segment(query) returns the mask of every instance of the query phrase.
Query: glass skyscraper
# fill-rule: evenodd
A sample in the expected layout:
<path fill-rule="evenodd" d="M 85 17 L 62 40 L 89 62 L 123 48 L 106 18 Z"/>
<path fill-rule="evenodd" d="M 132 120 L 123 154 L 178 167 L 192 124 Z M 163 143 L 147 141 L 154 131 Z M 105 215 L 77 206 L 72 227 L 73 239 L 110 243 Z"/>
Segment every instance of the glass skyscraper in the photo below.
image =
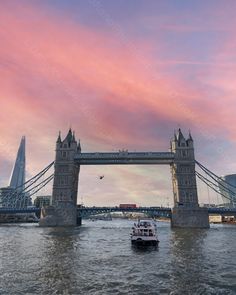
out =
<path fill-rule="evenodd" d="M 17 154 L 16 160 L 13 168 L 8 187 L 0 188 L 0 207 L 21 207 L 28 203 L 28 199 L 24 194 L 19 200 L 19 197 L 21 193 L 24 189 L 25 177 L 25 137 L 23 136 L 21 140 L 19 148 Z"/>

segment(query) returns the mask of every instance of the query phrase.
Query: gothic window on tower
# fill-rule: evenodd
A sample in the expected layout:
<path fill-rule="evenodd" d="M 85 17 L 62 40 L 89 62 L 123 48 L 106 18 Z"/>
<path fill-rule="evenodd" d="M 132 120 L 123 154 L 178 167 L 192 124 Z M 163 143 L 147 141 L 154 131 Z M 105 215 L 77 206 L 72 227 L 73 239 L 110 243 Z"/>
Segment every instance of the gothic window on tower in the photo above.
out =
<path fill-rule="evenodd" d="M 186 192 L 183 191 L 181 195 L 182 197 L 182 202 L 185 203 L 186 201 Z"/>
<path fill-rule="evenodd" d="M 62 153 L 62 157 L 65 158 L 67 157 L 67 152 L 63 151 Z"/>
<path fill-rule="evenodd" d="M 68 166 L 66 165 L 61 165 L 59 168 L 59 172 L 68 172 Z"/>
<path fill-rule="evenodd" d="M 191 192 L 189 192 L 189 201 L 192 202 L 193 202 L 193 193 Z"/>

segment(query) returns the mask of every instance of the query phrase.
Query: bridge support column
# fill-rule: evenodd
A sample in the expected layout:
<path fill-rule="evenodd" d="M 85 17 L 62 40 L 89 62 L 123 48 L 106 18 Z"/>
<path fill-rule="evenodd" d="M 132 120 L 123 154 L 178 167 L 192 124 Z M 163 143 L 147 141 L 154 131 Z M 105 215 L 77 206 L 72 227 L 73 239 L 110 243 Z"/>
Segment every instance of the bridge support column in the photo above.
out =
<path fill-rule="evenodd" d="M 178 207 L 180 208 L 173 208 L 172 210 L 171 225 L 172 227 L 181 228 L 209 228 L 209 220 L 208 209 L 206 208 L 202 208 L 198 207 L 194 208 L 182 208 Z"/>
<path fill-rule="evenodd" d="M 69 203 L 65 203 L 57 206 L 50 206 L 42 209 L 41 214 L 39 225 L 44 227 L 49 226 L 73 226 L 77 225 L 77 209 L 73 204 Z"/>
<path fill-rule="evenodd" d="M 78 182 L 78 178 L 80 167 L 75 163 L 74 158 L 76 154 L 81 152 L 80 143 L 77 145 L 75 138 L 70 129 L 65 139 L 62 142 L 59 134 L 59 136 L 56 145 L 56 151 L 55 168 L 53 188 L 52 201 L 52 205 L 42 210 L 41 217 L 39 224 L 41 226 L 76 226 L 78 221 L 77 218 L 77 198 Z"/>
<path fill-rule="evenodd" d="M 174 199 L 174 207 L 172 211 L 172 219 L 171 223 L 172 227 L 209 228 L 209 221 L 208 212 L 207 208 L 200 208 L 198 202 L 198 198 L 196 181 L 195 168 L 195 160 L 194 151 L 193 140 L 190 133 L 187 141 L 184 137 L 180 129 L 179 129 L 177 134 L 175 134 L 174 138 L 171 142 L 171 150 L 174 154 L 174 161 L 171 165 L 172 179 Z"/>

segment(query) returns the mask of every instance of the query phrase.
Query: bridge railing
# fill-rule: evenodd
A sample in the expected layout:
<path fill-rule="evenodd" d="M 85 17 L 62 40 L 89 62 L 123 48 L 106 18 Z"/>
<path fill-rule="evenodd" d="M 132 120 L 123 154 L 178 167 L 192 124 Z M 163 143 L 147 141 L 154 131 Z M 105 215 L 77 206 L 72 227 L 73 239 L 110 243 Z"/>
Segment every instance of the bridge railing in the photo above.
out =
<path fill-rule="evenodd" d="M 218 208 L 214 207 L 210 207 L 209 209 L 208 207 L 208 212 L 214 214 L 214 213 L 217 214 L 223 214 L 225 213 L 230 214 L 228 213 L 236 214 L 236 208 L 230 208 L 220 207 Z"/>
<path fill-rule="evenodd" d="M 89 217 L 89 216 L 101 214 L 115 212 L 136 212 L 145 213 L 157 216 L 168 217 L 172 216 L 171 215 L 171 209 L 166 207 L 167 208 L 161 207 L 140 207 L 134 208 L 126 207 L 128 208 L 112 207 L 81 207 L 77 209 L 80 216 L 83 217 Z"/>

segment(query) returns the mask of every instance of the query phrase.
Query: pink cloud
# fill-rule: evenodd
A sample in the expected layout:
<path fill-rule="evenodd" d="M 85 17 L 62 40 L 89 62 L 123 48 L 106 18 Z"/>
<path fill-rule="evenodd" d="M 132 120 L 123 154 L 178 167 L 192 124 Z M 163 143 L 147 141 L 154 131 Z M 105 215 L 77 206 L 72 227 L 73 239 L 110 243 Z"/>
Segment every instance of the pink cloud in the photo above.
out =
<path fill-rule="evenodd" d="M 234 84 L 234 67 L 229 77 L 224 79 L 212 74 L 210 79 L 211 63 L 206 63 L 201 77 L 196 76 L 196 81 L 186 81 L 180 76 L 165 74 L 165 68 L 172 65 L 158 57 L 160 52 L 156 53 L 155 61 L 148 51 L 153 45 L 140 40 L 136 41 L 136 46 L 142 54 L 141 56 L 132 48 L 111 33 L 89 28 L 77 23 L 70 22 L 65 18 L 53 14 L 42 6 L 25 2 L 20 6 L 15 2 L 1 3 L 0 18 L 0 38 L 2 42 L 0 48 L 0 91 L 1 111 L 0 132 L 8 146 L 17 146 L 20 136 L 26 134 L 29 143 L 28 170 L 31 175 L 54 158 L 54 144 L 56 135 L 59 129 L 66 130 L 71 124 L 82 140 L 82 147 L 86 150 L 119 148 L 129 146 L 139 149 L 167 149 L 169 141 L 167 133 L 173 128 L 166 122 L 171 122 L 174 128 L 178 123 L 185 127 L 192 127 L 204 137 L 215 130 L 224 131 L 232 138 L 236 137 L 234 106 L 235 89 Z M 219 84 L 224 96 L 224 102 L 219 94 L 209 93 L 210 86 L 218 90 Z M 15 150 L 8 150 L 8 155 L 12 160 L 15 156 Z M 0 153 L 5 153 L 8 148 L 4 145 L 0 145 Z M 128 175 L 129 179 L 137 179 L 135 172 Z M 169 130 L 154 131 L 168 125 Z M 18 5 L 16 10 L 12 5 Z M 217 66 L 213 61 L 215 71 Z M 202 76 L 207 79 L 202 82 Z M 145 182 L 141 185 L 145 189 Z"/>

